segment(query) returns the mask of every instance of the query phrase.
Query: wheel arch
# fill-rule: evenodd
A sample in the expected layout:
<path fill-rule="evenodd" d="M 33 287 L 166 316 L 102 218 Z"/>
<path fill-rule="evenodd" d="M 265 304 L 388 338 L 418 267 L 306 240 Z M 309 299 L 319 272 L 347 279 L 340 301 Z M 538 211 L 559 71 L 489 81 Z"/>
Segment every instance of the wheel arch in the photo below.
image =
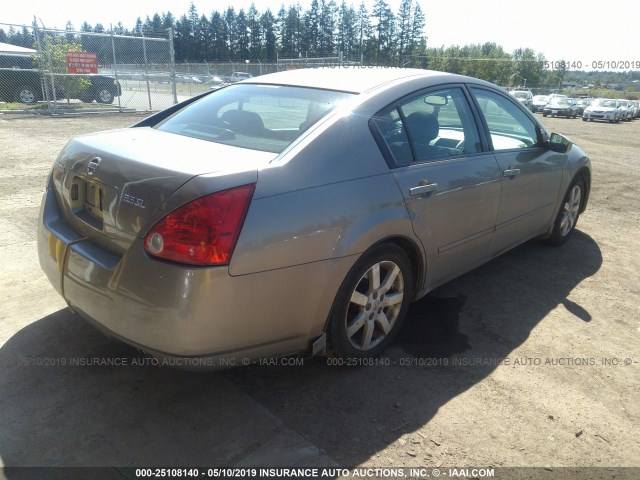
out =
<path fill-rule="evenodd" d="M 415 299 L 416 294 L 423 289 L 426 270 L 426 260 L 421 250 L 413 240 L 406 237 L 397 235 L 385 238 L 370 247 L 370 249 L 385 244 L 394 244 L 401 248 L 404 251 L 408 258 L 412 268 L 412 281 L 413 285 L 412 300 Z"/>
<path fill-rule="evenodd" d="M 402 235 L 394 235 L 380 239 L 358 255 L 354 260 L 349 271 L 357 264 L 360 259 L 374 249 L 384 245 L 394 245 L 403 250 L 407 257 L 411 266 L 411 272 L 413 288 L 411 301 L 415 300 L 417 295 L 424 287 L 424 282 L 427 265 L 425 257 L 421 249 L 414 240 Z M 325 321 L 323 331 L 326 332 L 329 327 L 330 320 L 335 307 L 338 294 L 345 279 L 343 279 L 336 291 Z"/>
<path fill-rule="evenodd" d="M 584 212 L 586 208 L 590 193 L 591 185 L 591 173 L 590 169 L 586 166 L 582 166 L 577 172 L 574 178 L 580 175 L 583 179 L 585 184 L 585 191 L 583 195 L 583 199 L 582 204 L 580 209 L 580 213 Z"/>

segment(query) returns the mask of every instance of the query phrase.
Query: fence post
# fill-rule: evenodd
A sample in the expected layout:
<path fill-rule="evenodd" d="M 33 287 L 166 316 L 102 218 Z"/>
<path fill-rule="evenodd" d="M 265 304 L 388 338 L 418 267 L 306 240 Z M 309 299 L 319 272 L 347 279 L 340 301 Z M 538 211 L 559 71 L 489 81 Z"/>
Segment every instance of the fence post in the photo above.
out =
<path fill-rule="evenodd" d="M 171 74 L 171 78 L 172 90 L 174 104 L 178 104 L 177 93 L 176 79 L 175 56 L 174 43 L 173 28 L 168 29 L 169 42 Z"/>
<path fill-rule="evenodd" d="M 45 45 L 47 57 L 47 63 L 50 76 L 51 87 L 53 99 L 53 109 L 57 109 L 57 97 L 55 85 L 55 79 L 53 69 L 53 65 L 51 55 L 51 49 L 50 44 L 49 37 L 46 33 L 44 34 L 45 40 L 44 45 Z M 46 84 L 45 87 L 46 90 Z"/>
<path fill-rule="evenodd" d="M 149 110 L 152 111 L 152 106 L 150 88 L 149 79 L 148 64 L 146 46 L 146 41 L 144 35 L 144 30 L 141 31 L 142 37 L 143 52 L 143 56 L 145 67 L 144 67 L 148 98 L 149 106 Z"/>
<path fill-rule="evenodd" d="M 116 57 L 115 42 L 114 38 L 113 27 L 111 23 L 110 27 L 112 51 L 113 61 L 113 69 L 116 80 L 119 83 L 118 79 L 116 63 Z M 117 96 L 118 100 L 119 111 L 122 112 L 121 97 L 121 95 Z"/>
<path fill-rule="evenodd" d="M 34 16 L 33 24 L 34 34 L 36 39 L 36 43 L 39 56 L 42 58 L 44 54 L 39 34 L 39 30 L 38 30 L 36 17 Z M 42 86 L 44 91 L 44 95 L 47 107 L 47 111 L 51 112 L 51 106 L 49 97 L 49 93 L 46 82 L 46 77 L 42 74 Z"/>

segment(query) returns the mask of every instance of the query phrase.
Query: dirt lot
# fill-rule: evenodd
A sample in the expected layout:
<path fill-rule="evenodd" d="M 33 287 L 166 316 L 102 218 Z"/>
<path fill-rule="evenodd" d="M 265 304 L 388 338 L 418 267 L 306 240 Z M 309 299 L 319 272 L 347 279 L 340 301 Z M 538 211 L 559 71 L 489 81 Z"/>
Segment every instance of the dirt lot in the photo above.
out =
<path fill-rule="evenodd" d="M 533 241 L 443 287 L 412 307 L 407 325 L 385 358 L 396 365 L 353 368 L 328 366 L 323 359 L 306 360 L 303 366 L 255 366 L 223 372 L 195 374 L 154 367 L 46 366 L 69 358 L 141 358 L 136 351 L 107 339 L 69 312 L 39 270 L 34 239 L 40 200 L 49 167 L 68 138 L 81 133 L 129 125 L 140 117 L 126 116 L 47 118 L 0 115 L 0 288 L 3 292 L 0 312 L 0 465 L 130 466 L 143 465 L 299 465 L 464 467 L 515 466 L 640 466 L 640 205 L 640 123 L 600 124 L 564 119 L 543 119 L 549 130 L 567 134 L 592 157 L 593 187 L 588 211 L 581 217 L 575 237 L 562 248 L 551 248 Z"/>

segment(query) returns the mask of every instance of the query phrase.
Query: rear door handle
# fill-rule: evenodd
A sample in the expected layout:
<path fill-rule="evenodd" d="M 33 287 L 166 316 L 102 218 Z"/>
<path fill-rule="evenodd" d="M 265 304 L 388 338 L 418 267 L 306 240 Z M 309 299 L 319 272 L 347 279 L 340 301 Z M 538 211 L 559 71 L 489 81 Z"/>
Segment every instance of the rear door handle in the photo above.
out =
<path fill-rule="evenodd" d="M 516 168 L 509 168 L 503 171 L 503 176 L 506 177 L 511 177 L 520 174 L 520 169 Z"/>
<path fill-rule="evenodd" d="M 417 196 L 436 191 L 438 188 L 438 183 L 426 183 L 429 182 L 424 180 L 419 183 L 419 185 L 414 187 L 410 188 L 410 196 Z"/>

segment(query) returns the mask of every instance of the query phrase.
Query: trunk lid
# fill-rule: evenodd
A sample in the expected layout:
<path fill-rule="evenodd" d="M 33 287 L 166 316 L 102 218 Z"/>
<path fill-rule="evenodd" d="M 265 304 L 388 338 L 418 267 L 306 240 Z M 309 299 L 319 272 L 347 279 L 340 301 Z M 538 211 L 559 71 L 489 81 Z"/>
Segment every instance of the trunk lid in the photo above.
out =
<path fill-rule="evenodd" d="M 146 226 L 151 217 L 178 189 L 194 177 L 205 174 L 220 175 L 255 170 L 267 164 L 276 154 L 224 145 L 142 127 L 125 129 L 81 136 L 71 140 L 63 150 L 54 166 L 53 181 L 57 197 L 66 219 L 73 228 L 101 246 L 121 255 Z"/>

